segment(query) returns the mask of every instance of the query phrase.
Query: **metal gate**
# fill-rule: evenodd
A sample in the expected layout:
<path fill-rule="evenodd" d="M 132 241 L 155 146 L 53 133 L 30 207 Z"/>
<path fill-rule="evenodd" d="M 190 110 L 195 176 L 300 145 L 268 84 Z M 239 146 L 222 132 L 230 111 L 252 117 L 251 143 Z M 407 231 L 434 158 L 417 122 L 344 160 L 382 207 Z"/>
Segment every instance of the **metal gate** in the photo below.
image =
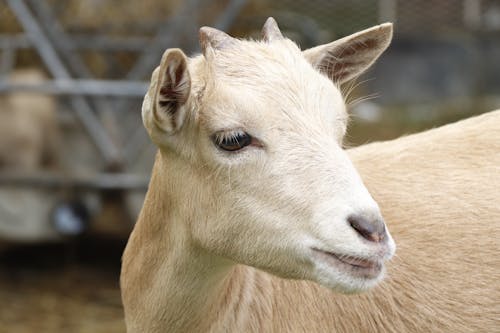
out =
<path fill-rule="evenodd" d="M 147 89 L 149 76 L 166 48 L 182 45 L 185 50 L 197 50 L 196 31 L 199 21 L 225 30 L 229 29 L 245 4 L 246 0 L 232 0 L 218 3 L 200 0 L 191 0 L 167 3 L 169 14 L 153 20 L 143 20 L 127 27 L 125 34 L 116 32 L 110 24 L 102 24 L 93 28 L 90 32 L 73 31 L 64 14 L 76 1 L 24 0 L 1 0 L 0 16 L 4 22 L 16 20 L 18 30 L 0 34 L 0 94 L 23 92 L 34 92 L 57 96 L 83 130 L 78 140 L 88 141 L 93 147 L 85 162 L 88 166 L 84 172 L 80 172 L 69 162 L 67 170 L 25 172 L 18 170 L 1 170 L 0 175 L 0 188 L 7 192 L 20 191 L 25 197 L 39 191 L 38 199 L 26 199 L 32 210 L 37 209 L 32 202 L 41 202 L 43 197 L 58 196 L 63 192 L 65 197 L 75 197 L 75 193 L 86 192 L 95 192 L 100 199 L 112 197 L 120 201 L 132 191 L 138 191 L 140 198 L 148 184 L 148 168 L 139 169 L 135 165 L 139 157 L 150 145 L 145 131 L 140 120 L 140 104 Z M 24 52 L 29 52 L 38 56 L 51 78 L 39 83 L 13 82 L 8 79 L 9 74 L 15 70 L 17 60 Z M 85 5 L 97 11 L 125 5 L 120 1 L 111 1 L 111 7 L 101 8 L 104 2 L 88 1 Z M 89 54 L 98 57 L 106 70 L 96 73 L 86 60 Z M 65 152 L 61 159 L 74 159 L 80 152 Z M 214 12 L 213 21 L 207 22 L 203 13 Z M 16 199 L 4 199 L 5 212 Z M 18 209 L 10 215 L 27 213 L 26 209 Z M 124 58 L 127 64 L 119 69 L 117 63 Z M 15 223 L 21 225 L 26 218 L 19 216 Z M 43 209 L 43 215 L 54 209 Z M 52 205 L 59 200 L 54 198 Z"/>

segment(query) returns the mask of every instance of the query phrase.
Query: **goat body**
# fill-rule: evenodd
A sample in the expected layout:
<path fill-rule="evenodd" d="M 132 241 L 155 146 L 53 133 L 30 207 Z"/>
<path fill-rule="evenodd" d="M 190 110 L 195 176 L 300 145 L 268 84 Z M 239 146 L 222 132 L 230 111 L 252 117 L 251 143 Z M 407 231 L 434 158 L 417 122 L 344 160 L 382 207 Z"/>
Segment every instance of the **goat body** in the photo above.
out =
<path fill-rule="evenodd" d="M 123 256 L 121 287 L 128 332 L 436 332 L 492 332 L 499 328 L 499 268 L 500 206 L 497 199 L 500 186 L 500 111 L 387 143 L 376 143 L 344 152 L 339 144 L 345 132 L 345 106 L 338 90 L 328 78 L 338 82 L 353 78 L 372 64 L 388 45 L 393 31 L 388 23 L 303 52 L 281 35 L 274 20 L 269 19 L 263 27 L 264 42 L 240 41 L 212 28 L 200 29 L 203 56 L 188 60 L 179 49 L 166 50 L 143 104 L 143 121 L 151 137 L 159 148 L 144 205 Z M 387 278 L 383 280 L 384 262 L 394 254 L 394 242 L 385 227 L 380 210 L 399 245 L 398 255 L 388 264 Z M 365 294 L 341 295 L 361 291 Z"/>

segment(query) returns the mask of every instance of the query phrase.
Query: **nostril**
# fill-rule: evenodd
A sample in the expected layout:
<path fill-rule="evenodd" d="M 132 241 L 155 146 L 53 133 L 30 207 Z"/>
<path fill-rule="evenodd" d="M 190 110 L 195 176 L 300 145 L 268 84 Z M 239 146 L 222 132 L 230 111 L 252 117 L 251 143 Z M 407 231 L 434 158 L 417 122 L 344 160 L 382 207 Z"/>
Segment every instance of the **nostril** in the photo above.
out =
<path fill-rule="evenodd" d="M 360 215 L 350 215 L 347 220 L 353 229 L 354 229 L 364 238 L 370 241 L 379 242 L 385 239 L 385 225 L 383 220 L 377 218 L 370 220 Z"/>

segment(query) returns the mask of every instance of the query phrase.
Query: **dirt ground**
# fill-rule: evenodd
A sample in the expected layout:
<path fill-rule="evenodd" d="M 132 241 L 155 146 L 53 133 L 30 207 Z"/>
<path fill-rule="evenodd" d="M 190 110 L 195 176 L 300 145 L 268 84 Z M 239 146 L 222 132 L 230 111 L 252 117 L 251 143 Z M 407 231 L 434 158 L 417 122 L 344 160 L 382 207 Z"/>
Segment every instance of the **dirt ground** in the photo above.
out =
<path fill-rule="evenodd" d="M 55 332 L 73 332 L 112 333 L 125 331 L 119 288 L 120 257 L 125 243 L 124 239 L 87 237 L 64 244 L 20 245 L 4 249 L 0 255 L 0 299 L 2 303 L 0 310 L 0 333 Z"/>

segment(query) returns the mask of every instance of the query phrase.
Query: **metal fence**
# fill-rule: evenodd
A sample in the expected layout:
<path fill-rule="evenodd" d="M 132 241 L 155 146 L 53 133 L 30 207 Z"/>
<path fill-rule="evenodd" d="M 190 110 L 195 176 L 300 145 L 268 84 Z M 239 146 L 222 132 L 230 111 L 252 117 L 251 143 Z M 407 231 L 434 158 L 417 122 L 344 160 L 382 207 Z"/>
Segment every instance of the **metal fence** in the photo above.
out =
<path fill-rule="evenodd" d="M 32 91 L 59 96 L 62 104 L 83 129 L 80 139 L 90 141 L 95 148 L 86 159 L 91 176 L 79 177 L 69 168 L 63 177 L 58 173 L 29 175 L 0 172 L 0 185 L 54 187 L 70 186 L 105 191 L 120 189 L 130 190 L 146 189 L 148 167 L 137 166 L 137 161 L 149 145 L 139 114 L 141 101 L 148 84 L 148 78 L 164 50 L 169 47 L 181 47 L 189 53 L 198 51 L 197 30 L 200 25 L 211 25 L 239 36 L 257 36 L 266 17 L 273 16 L 277 19 L 284 33 L 299 43 L 303 48 L 330 41 L 381 22 L 390 21 L 395 22 L 395 46 L 375 69 L 376 77 L 383 77 L 386 85 L 372 88 L 381 91 L 386 100 L 427 100 L 426 91 L 435 91 L 435 67 L 427 66 L 433 83 L 420 82 L 415 69 L 422 67 L 422 61 L 435 62 L 440 69 L 449 67 L 451 71 L 460 71 L 461 62 L 457 61 L 451 67 L 436 60 L 443 54 L 449 55 L 452 63 L 457 55 L 467 60 L 471 67 L 464 75 L 452 75 L 440 84 L 454 90 L 451 97 L 471 91 L 475 94 L 492 93 L 499 87 L 498 44 L 500 28 L 500 2 L 493 0 L 439 0 L 417 1 L 391 0 L 356 0 L 352 1 L 330 0 L 229 0 L 219 1 L 197 0 L 144 0 L 139 2 L 112 0 L 0 0 L 0 94 L 23 91 Z M 8 81 L 8 74 L 23 66 L 38 66 L 49 74 L 50 78 L 42 83 L 32 84 Z M 453 44 L 451 48 L 443 49 L 427 43 L 435 39 Z M 420 86 L 405 83 L 409 75 L 413 75 Z M 406 52 L 420 57 L 409 62 L 402 55 Z M 393 95 L 401 90 L 401 95 Z"/>
<path fill-rule="evenodd" d="M 7 4 L 25 32 L 18 35 L 2 36 L 2 74 L 12 70 L 16 49 L 34 47 L 53 79 L 41 85 L 10 84 L 6 81 L 0 82 L 0 91 L 9 91 L 21 89 L 68 95 L 72 109 L 85 128 L 107 164 L 115 166 L 122 163 L 124 158 L 134 159 L 135 153 L 133 147 L 137 147 L 133 139 L 120 150 L 107 134 L 96 115 L 108 112 L 113 109 L 129 110 L 126 100 L 120 100 L 117 106 L 100 96 L 112 96 L 142 98 L 147 88 L 147 82 L 139 81 L 149 74 L 158 62 L 159 57 L 166 46 L 180 44 L 178 39 L 189 15 L 196 11 L 200 1 L 195 0 L 187 1 L 164 22 L 157 27 L 154 36 L 140 38 L 115 40 L 101 32 L 96 35 L 74 37 L 68 34 L 47 2 L 39 1 L 7 0 Z M 115 51 L 137 53 L 137 58 L 122 80 L 110 80 L 96 79 L 83 60 L 81 54 L 82 49 L 98 50 L 105 53 Z M 215 25 L 225 29 L 233 21 L 244 1 L 236 0 L 228 3 Z M 114 61 L 108 57 L 108 62 Z"/>
<path fill-rule="evenodd" d="M 147 80 L 166 48 L 175 46 L 190 50 L 197 49 L 197 28 L 200 22 L 228 30 L 245 5 L 246 0 L 232 0 L 218 3 L 198 0 L 176 1 L 145 1 L 138 3 L 115 1 L 87 1 L 1 0 L 0 5 L 0 94 L 28 92 L 56 95 L 61 103 L 59 114 L 74 121 L 78 124 L 63 134 L 60 155 L 63 167 L 56 170 L 22 170 L 11 168 L 0 172 L 0 191 L 3 198 L 0 203 L 0 238 L 9 234 L 11 238 L 36 239 L 37 235 L 52 235 L 53 223 L 47 215 L 50 210 L 58 211 L 58 201 L 63 200 L 74 202 L 83 200 L 80 192 L 95 192 L 99 201 L 114 196 L 124 206 L 129 206 L 129 191 L 146 190 L 152 151 L 145 160 L 138 158 L 151 146 L 140 120 L 140 105 L 148 84 Z M 39 67 L 48 73 L 50 79 L 35 83 L 11 81 L 8 76 L 23 66 Z M 30 210 L 38 210 L 40 214 L 30 213 L 17 206 L 37 201 L 49 197 L 54 199 L 42 201 L 55 208 L 31 206 Z M 212 13 L 208 18 L 203 13 Z M 137 208 L 131 215 L 137 215 Z"/>

